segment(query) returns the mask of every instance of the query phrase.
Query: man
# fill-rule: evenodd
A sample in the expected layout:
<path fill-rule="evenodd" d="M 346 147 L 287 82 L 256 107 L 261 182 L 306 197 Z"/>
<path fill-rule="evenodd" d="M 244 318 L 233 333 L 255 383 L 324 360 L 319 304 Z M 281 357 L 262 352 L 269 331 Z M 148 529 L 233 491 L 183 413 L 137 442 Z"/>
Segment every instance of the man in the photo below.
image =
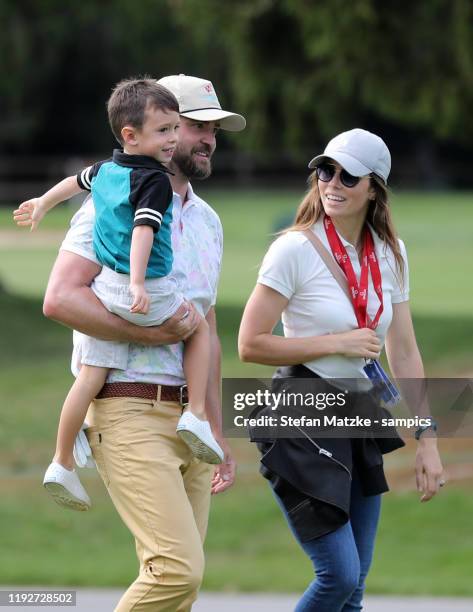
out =
<path fill-rule="evenodd" d="M 222 110 L 211 82 L 180 74 L 158 81 L 173 92 L 179 102 L 181 118 L 179 143 L 173 158 L 171 180 L 174 192 L 172 237 L 174 256 L 173 273 L 190 304 L 188 316 L 182 321 L 174 317 L 158 328 L 137 327 L 109 313 L 96 298 L 88 286 L 100 270 L 92 248 L 93 202 L 86 202 L 74 218 L 52 272 L 45 299 L 44 311 L 47 316 L 88 335 L 130 343 L 127 371 L 112 370 L 103 389 L 89 411 L 89 438 L 98 469 L 119 514 L 134 536 L 140 565 L 139 575 L 119 602 L 116 611 L 184 612 L 190 610 L 201 582 L 204 564 L 202 545 L 206 530 L 211 493 L 220 493 L 232 485 L 235 474 L 235 464 L 227 444 L 222 436 L 220 385 L 220 346 L 216 330 L 215 301 L 222 254 L 222 234 L 220 222 L 215 212 L 193 192 L 189 180 L 207 178 L 211 173 L 211 160 L 216 144 L 216 134 L 219 128 L 237 132 L 245 127 L 245 118 Z M 193 460 L 187 447 L 174 432 L 185 397 L 185 382 L 182 370 L 182 343 L 176 344 L 194 331 L 197 321 L 196 309 L 208 321 L 211 339 L 211 365 L 206 402 L 207 416 L 215 436 L 225 453 L 224 462 L 216 468 L 212 478 L 212 466 Z M 77 362 L 81 343 L 76 343 L 73 363 Z"/>

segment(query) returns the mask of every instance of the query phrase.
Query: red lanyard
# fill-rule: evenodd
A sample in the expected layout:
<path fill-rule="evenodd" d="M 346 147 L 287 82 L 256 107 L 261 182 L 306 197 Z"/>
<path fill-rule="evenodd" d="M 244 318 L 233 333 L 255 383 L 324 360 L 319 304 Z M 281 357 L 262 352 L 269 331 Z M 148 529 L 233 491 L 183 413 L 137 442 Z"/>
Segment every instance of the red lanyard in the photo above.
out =
<path fill-rule="evenodd" d="M 362 261 L 360 279 L 358 283 L 350 258 L 329 216 L 325 215 L 324 220 L 325 231 L 334 257 L 346 276 L 357 321 L 360 328 L 366 327 L 376 329 L 383 310 L 382 279 L 371 233 L 366 226 L 364 231 Z M 372 321 L 367 313 L 368 293 L 368 270 L 370 271 L 374 288 L 380 303 L 378 310 Z"/>

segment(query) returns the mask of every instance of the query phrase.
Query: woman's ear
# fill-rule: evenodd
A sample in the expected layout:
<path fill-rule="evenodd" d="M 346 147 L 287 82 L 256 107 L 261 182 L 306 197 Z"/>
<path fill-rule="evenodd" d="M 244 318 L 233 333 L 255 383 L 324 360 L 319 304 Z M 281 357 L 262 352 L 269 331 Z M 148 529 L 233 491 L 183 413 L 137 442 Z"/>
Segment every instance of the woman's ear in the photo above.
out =
<path fill-rule="evenodd" d="M 124 145 L 133 146 L 137 144 L 137 141 L 136 128 L 129 126 L 124 126 L 121 130 L 121 134 Z"/>

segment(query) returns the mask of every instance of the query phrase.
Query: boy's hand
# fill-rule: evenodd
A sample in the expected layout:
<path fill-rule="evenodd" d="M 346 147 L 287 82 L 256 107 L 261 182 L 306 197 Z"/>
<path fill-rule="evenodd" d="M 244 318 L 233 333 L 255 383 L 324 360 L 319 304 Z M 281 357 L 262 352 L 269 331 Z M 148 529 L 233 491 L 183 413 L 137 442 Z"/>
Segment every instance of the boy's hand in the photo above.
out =
<path fill-rule="evenodd" d="M 40 222 L 47 212 L 45 209 L 41 198 L 34 198 L 22 203 L 13 213 L 14 220 L 18 226 L 31 226 L 31 231 L 34 231 L 38 226 Z"/>
<path fill-rule="evenodd" d="M 150 300 L 149 296 L 145 289 L 144 285 L 136 284 L 130 284 L 130 290 L 134 298 L 132 305 L 129 311 L 133 313 L 147 314 L 149 310 Z"/>

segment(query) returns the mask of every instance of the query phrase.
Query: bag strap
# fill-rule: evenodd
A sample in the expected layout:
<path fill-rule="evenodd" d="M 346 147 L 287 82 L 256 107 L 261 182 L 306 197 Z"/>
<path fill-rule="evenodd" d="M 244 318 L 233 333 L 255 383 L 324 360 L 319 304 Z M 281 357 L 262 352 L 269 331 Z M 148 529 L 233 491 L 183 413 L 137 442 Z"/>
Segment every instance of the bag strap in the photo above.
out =
<path fill-rule="evenodd" d="M 342 271 L 322 242 L 310 229 L 309 229 L 302 232 L 310 242 L 325 264 L 351 303 L 351 298 L 347 280 Z"/>

